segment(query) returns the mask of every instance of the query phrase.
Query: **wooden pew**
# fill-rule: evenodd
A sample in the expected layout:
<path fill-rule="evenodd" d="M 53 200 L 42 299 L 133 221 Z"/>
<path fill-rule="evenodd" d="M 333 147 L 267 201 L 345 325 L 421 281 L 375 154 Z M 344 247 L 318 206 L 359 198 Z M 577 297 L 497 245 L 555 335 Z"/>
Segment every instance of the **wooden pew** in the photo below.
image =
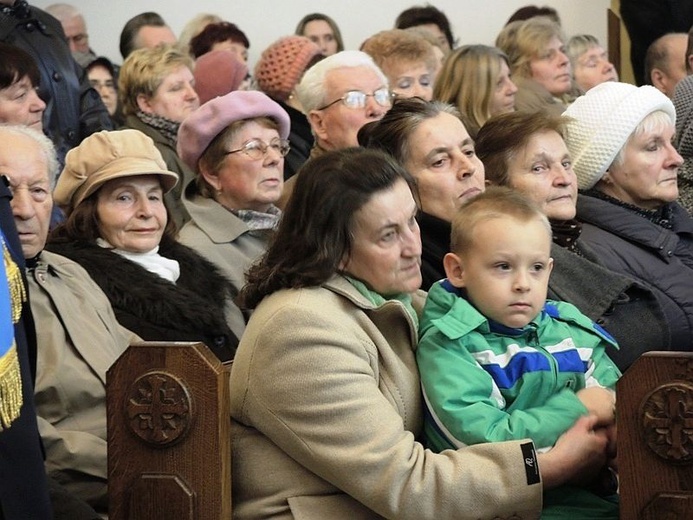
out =
<path fill-rule="evenodd" d="M 649 352 L 641 356 L 626 372 L 617 384 L 617 416 L 618 433 L 617 442 L 620 488 L 620 517 L 624 520 L 656 520 L 693 519 L 693 353 L 683 352 Z"/>
<path fill-rule="evenodd" d="M 183 342 L 144 342 L 131 345 L 109 370 L 107 376 L 109 519 L 114 520 L 188 519 L 205 520 L 226 520 L 231 518 L 231 450 L 229 396 L 229 367 L 221 363 L 204 344 Z"/>

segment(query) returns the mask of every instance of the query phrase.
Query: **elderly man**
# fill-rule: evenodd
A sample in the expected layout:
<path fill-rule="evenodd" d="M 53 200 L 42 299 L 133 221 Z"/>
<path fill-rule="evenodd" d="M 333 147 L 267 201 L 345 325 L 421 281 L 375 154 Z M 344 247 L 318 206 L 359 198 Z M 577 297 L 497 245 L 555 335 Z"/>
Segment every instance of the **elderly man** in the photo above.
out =
<path fill-rule="evenodd" d="M 16 126 L 0 126 L 0 170 L 8 177 L 13 196 L 11 207 L 26 263 L 30 303 L 36 325 L 38 350 L 35 400 L 40 431 L 46 450 L 46 471 L 71 493 L 87 502 L 99 513 L 107 512 L 107 472 L 105 386 L 106 371 L 131 342 L 140 339 L 119 325 L 107 298 L 82 267 L 70 260 L 44 250 L 53 202 L 51 194 L 57 168 L 57 162 L 52 144 L 46 137 L 32 129 Z"/>
<path fill-rule="evenodd" d="M 87 30 L 86 23 L 82 14 L 76 7 L 70 4 L 61 3 L 57 3 L 46 6 L 45 10 L 59 21 L 62 26 L 73 57 L 83 68 L 90 64 L 97 56 L 89 45 L 89 36 Z"/>
<path fill-rule="evenodd" d="M 296 89 L 297 97 L 310 123 L 315 142 L 310 157 L 316 157 L 326 151 L 358 146 L 357 136 L 359 129 L 367 123 L 381 119 L 391 106 L 392 98 L 387 78 L 368 54 L 360 51 L 342 51 L 325 58 L 307 70 Z M 283 209 L 292 191 L 297 176 L 293 176 L 285 182 L 283 194 L 277 205 Z"/>
<path fill-rule="evenodd" d="M 670 98 L 673 98 L 676 85 L 686 76 L 686 53 L 688 42 L 688 35 L 684 33 L 668 33 L 653 42 L 647 50 L 645 58 L 645 66 L 646 80 Z"/>

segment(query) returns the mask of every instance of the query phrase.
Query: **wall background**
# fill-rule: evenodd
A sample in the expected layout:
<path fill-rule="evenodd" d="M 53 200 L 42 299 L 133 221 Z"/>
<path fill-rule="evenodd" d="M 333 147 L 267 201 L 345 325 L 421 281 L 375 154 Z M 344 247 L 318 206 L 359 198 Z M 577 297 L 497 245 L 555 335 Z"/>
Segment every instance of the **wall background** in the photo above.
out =
<path fill-rule="evenodd" d="M 424 4 L 427 0 L 323 0 L 246 0 L 242 2 L 215 0 L 117 0 L 111 3 L 100 0 L 29 0 L 30 4 L 42 8 L 58 1 L 70 2 L 81 10 L 87 23 L 91 47 L 97 54 L 104 55 L 116 63 L 123 63 L 117 46 L 121 30 L 128 18 L 145 11 L 155 11 L 162 15 L 177 36 L 189 19 L 201 12 L 214 13 L 238 25 L 250 39 L 249 61 L 252 68 L 265 47 L 281 36 L 292 34 L 298 21 L 309 12 L 322 12 L 334 18 L 340 27 L 347 48 L 355 49 L 369 36 L 381 30 L 392 28 L 397 14 L 410 6 Z M 611 0 L 429 0 L 445 13 L 451 22 L 454 34 L 460 44 L 482 43 L 492 45 L 497 34 L 511 14 L 519 7 L 532 3 L 536 5 L 550 5 L 558 10 L 567 37 L 580 33 L 593 34 L 606 46 L 607 17 L 606 12 Z"/>

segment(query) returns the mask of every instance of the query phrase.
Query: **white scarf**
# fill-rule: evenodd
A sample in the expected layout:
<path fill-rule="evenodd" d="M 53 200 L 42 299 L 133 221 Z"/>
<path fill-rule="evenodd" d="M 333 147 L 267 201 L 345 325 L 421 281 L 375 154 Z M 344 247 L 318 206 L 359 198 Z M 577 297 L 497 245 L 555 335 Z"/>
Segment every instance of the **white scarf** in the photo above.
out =
<path fill-rule="evenodd" d="M 149 271 L 175 284 L 180 275 L 180 267 L 178 261 L 164 257 L 158 254 L 159 246 L 147 252 L 141 253 L 137 253 L 115 248 L 104 239 L 98 238 L 95 242 L 101 247 L 109 249 L 123 257 L 139 265 Z"/>

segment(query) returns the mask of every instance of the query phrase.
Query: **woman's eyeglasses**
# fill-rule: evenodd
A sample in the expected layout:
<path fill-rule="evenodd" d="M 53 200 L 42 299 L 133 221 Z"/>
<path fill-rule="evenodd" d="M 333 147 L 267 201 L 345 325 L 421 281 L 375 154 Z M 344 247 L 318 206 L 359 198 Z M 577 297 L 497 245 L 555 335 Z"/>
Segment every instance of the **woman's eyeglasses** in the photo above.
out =
<path fill-rule="evenodd" d="M 369 94 L 356 90 L 346 92 L 343 96 L 320 108 L 317 110 L 323 110 L 332 106 L 341 101 L 347 107 L 351 109 L 358 109 L 366 107 L 368 97 L 373 97 L 377 104 L 384 107 L 390 107 L 393 99 L 393 95 L 388 88 L 383 87 Z"/>
<path fill-rule="evenodd" d="M 283 157 L 284 157 L 290 152 L 290 145 L 288 140 L 276 139 L 273 140 L 268 144 L 259 139 L 252 139 L 248 141 L 241 147 L 237 149 L 225 152 L 224 155 L 234 154 L 239 152 L 243 153 L 253 160 L 260 160 L 266 157 L 269 149 L 271 149 Z"/>

